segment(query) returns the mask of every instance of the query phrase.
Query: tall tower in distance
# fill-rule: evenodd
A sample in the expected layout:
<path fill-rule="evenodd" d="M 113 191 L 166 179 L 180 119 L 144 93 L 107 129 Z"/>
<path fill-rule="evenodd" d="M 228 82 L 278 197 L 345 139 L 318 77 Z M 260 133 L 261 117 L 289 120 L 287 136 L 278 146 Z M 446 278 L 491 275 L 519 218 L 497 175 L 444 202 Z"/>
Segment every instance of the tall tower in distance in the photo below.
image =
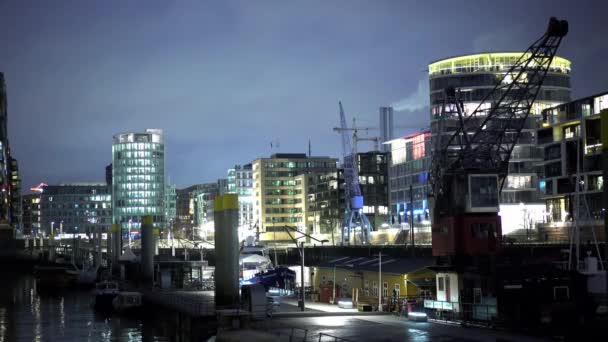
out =
<path fill-rule="evenodd" d="M 140 230 L 143 215 L 151 215 L 153 219 L 154 228 L 166 228 L 166 223 L 164 203 L 165 199 L 165 161 L 163 132 L 159 129 L 148 129 L 142 133 L 133 132 L 117 134 L 113 136 L 112 155 L 112 194 L 113 222 L 121 226 L 123 238 L 129 229 L 133 232 Z"/>
<path fill-rule="evenodd" d="M 392 140 L 394 138 L 393 125 L 393 107 L 379 107 L 379 125 L 380 133 L 381 151 L 386 152 L 390 151 L 390 146 L 382 143 Z"/>

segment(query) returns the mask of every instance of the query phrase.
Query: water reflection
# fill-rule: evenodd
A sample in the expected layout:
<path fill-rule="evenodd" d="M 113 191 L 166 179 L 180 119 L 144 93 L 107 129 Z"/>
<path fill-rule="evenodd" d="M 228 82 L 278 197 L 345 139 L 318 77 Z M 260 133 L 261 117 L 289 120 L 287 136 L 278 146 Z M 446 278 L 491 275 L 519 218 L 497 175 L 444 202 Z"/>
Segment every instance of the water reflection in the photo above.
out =
<path fill-rule="evenodd" d="M 86 291 L 42 292 L 36 291 L 34 278 L 27 274 L 0 274 L 0 338 L 0 342 L 9 341 L 168 341 L 169 339 L 162 336 L 168 329 L 157 322 L 157 317 L 143 320 L 116 316 L 107 317 L 96 314 L 90 307 L 90 292 Z"/>

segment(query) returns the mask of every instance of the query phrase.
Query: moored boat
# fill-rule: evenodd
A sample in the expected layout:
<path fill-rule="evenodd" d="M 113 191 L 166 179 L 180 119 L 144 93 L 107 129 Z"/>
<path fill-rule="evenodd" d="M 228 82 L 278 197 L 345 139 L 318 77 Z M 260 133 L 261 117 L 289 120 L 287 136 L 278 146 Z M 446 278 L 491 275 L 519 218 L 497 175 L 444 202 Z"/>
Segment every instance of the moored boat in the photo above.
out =
<path fill-rule="evenodd" d="M 34 270 L 37 285 L 42 288 L 65 288 L 74 285 L 78 277 L 78 272 L 65 265 L 49 265 L 45 266 L 36 266 Z"/>
<path fill-rule="evenodd" d="M 142 299 L 143 295 L 138 292 L 134 292 L 122 291 L 113 299 L 112 304 L 115 311 L 122 314 L 126 314 L 135 313 L 140 311 L 142 307 Z"/>
<path fill-rule="evenodd" d="M 108 312 L 113 310 L 113 300 L 118 296 L 119 292 L 119 288 L 118 284 L 114 281 L 103 281 L 96 284 L 93 296 L 93 306 L 95 310 L 104 312 Z"/>

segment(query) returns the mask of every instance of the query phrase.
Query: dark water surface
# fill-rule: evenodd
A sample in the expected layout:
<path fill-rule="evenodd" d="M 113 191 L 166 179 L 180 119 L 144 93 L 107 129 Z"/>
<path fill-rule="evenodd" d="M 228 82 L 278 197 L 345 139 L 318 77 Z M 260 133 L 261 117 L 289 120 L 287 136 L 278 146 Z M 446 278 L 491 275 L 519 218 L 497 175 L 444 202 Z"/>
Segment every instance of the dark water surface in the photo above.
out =
<path fill-rule="evenodd" d="M 34 277 L 30 274 L 21 272 L 0 272 L 0 342 L 11 341 L 165 341 L 176 340 L 167 336 L 175 336 L 175 329 L 159 314 L 144 318 L 132 318 L 117 316 L 103 316 L 95 313 L 90 306 L 91 294 L 90 290 L 37 291 Z"/>

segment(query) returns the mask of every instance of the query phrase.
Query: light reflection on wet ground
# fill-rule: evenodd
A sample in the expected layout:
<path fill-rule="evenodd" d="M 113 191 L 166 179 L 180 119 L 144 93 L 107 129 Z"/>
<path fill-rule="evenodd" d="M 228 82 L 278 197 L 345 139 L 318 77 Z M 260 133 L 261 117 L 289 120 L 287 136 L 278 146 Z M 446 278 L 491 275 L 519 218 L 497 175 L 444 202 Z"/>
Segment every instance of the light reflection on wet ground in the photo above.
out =
<path fill-rule="evenodd" d="M 290 335 L 291 328 L 308 329 L 308 337 L 318 341 L 319 334 L 326 334 L 321 340 L 334 341 L 333 337 L 343 338 L 354 341 L 407 341 L 424 342 L 429 341 L 452 342 L 485 341 L 538 341 L 540 340 L 519 335 L 485 329 L 469 328 L 426 322 L 411 322 L 399 317 L 390 316 L 355 316 L 312 317 L 292 318 L 276 318 L 270 321 L 256 324 L 258 327 L 269 332 L 279 333 L 283 335 Z"/>

